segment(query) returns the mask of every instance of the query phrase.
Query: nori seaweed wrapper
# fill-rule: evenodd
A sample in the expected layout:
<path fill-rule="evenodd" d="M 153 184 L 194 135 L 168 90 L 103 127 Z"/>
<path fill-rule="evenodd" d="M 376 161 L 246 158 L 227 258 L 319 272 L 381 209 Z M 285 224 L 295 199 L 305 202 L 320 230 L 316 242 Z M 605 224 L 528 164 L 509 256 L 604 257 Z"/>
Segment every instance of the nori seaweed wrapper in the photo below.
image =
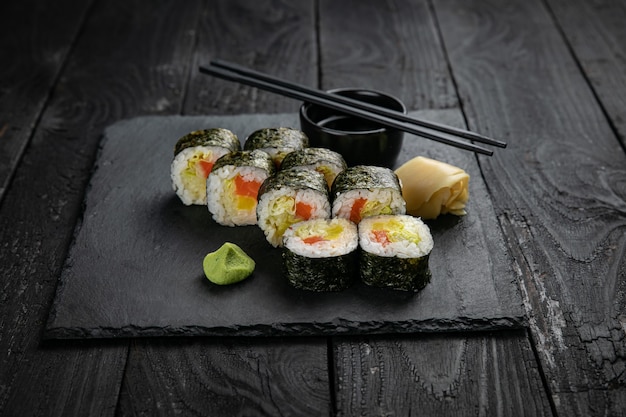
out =
<path fill-rule="evenodd" d="M 339 166 L 343 170 L 347 169 L 347 164 L 341 154 L 325 148 L 305 148 L 290 153 L 286 155 L 282 162 L 281 169 L 288 169 L 305 165 L 311 165 L 322 162 L 328 163 Z"/>
<path fill-rule="evenodd" d="M 268 172 L 270 176 L 274 175 L 276 168 L 269 154 L 259 150 L 247 151 L 238 151 L 227 154 L 217 159 L 213 167 L 213 171 L 223 167 L 231 165 L 237 167 L 247 166 L 260 168 Z"/>
<path fill-rule="evenodd" d="M 348 168 L 340 173 L 336 178 L 331 189 L 331 196 L 336 197 L 340 194 L 352 190 L 365 189 L 369 190 L 376 189 L 394 189 L 401 193 L 401 187 L 399 179 L 395 173 L 390 169 L 382 167 L 374 166 L 359 165 Z"/>
<path fill-rule="evenodd" d="M 338 256 L 321 258 L 312 258 L 296 254 L 285 248 L 282 253 L 284 264 L 285 274 L 290 284 L 296 288 L 310 291 L 321 292 L 341 291 L 346 289 L 354 282 L 357 271 L 357 265 L 358 259 L 356 250 L 350 253 Z"/>
<path fill-rule="evenodd" d="M 244 149 L 249 150 L 265 148 L 289 148 L 295 150 L 304 148 L 309 146 L 309 140 L 305 133 L 296 129 L 284 127 L 280 127 L 276 128 L 263 128 L 255 131 L 249 135 L 244 144 Z"/>
<path fill-rule="evenodd" d="M 176 155 L 186 148 L 198 146 L 209 146 L 222 147 L 228 149 L 232 152 L 237 151 L 241 149 L 241 144 L 237 136 L 230 130 L 222 128 L 212 128 L 210 129 L 198 130 L 189 133 L 178 140 L 174 148 L 174 155 Z"/>
<path fill-rule="evenodd" d="M 323 194 L 328 198 L 328 188 L 324 175 L 316 171 L 302 168 L 293 168 L 291 169 L 277 172 L 276 175 L 267 178 L 262 184 L 259 190 L 258 197 L 259 198 L 266 192 L 284 187 L 288 187 L 294 189 L 303 189 L 307 188 L 315 190 Z"/>
<path fill-rule="evenodd" d="M 411 291 L 417 292 L 425 287 L 431 281 L 431 273 L 428 264 L 429 254 L 418 258 L 383 257 L 361 250 L 360 253 L 360 270 L 361 278 L 365 284 L 372 286 L 390 288 L 398 290 Z"/>

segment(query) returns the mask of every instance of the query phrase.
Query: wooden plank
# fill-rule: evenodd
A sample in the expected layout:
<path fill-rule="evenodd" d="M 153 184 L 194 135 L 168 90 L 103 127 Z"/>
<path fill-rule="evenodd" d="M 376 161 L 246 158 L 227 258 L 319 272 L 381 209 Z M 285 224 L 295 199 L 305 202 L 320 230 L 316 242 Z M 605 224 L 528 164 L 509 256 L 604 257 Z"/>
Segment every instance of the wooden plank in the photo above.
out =
<path fill-rule="evenodd" d="M 41 2 L 37 0 L 26 0 L 22 2 L 1 2 L 0 7 L 0 94 L 0 201 L 2 201 L 14 172 L 28 144 L 38 119 L 49 97 L 51 89 L 59 74 L 80 28 L 90 2 L 67 0 L 51 3 Z M 63 16 L 62 20 L 56 16 Z"/>
<path fill-rule="evenodd" d="M 399 338 L 343 338 L 333 340 L 333 359 L 335 366 L 335 396 L 338 415 L 388 415 L 393 412 L 403 415 L 419 414 L 428 415 L 551 415 L 551 409 L 531 347 L 525 333 L 516 332 L 503 335 L 482 334 L 473 336 L 455 335 L 425 336 L 410 336 Z M 443 47 L 438 37 L 436 22 L 426 1 L 370 3 L 329 1 L 320 3 L 320 39 L 327 41 L 320 44 L 323 88 L 356 85 L 382 89 L 402 98 L 412 108 L 444 109 L 457 104 L 453 81 L 448 71 Z M 444 146 L 424 141 L 424 154 L 467 168 L 475 184 L 481 177 L 474 155 L 450 151 Z M 488 207 L 488 211 L 481 214 L 484 227 L 498 227 L 494 212 Z M 447 123 L 463 123 L 457 108 L 446 111 L 432 111 L 433 115 L 442 117 L 451 112 L 455 114 Z M 482 183 L 473 197 L 490 201 Z M 352 26 L 344 24 L 347 13 L 351 15 Z"/>
<path fill-rule="evenodd" d="M 101 131 L 107 125 L 121 118 L 150 113 L 178 113 L 194 40 L 191 28 L 198 17 L 199 2 L 189 2 L 182 8 L 171 2 L 153 2 L 147 10 L 143 1 L 103 2 L 91 9 L 83 30 L 55 87 L 53 96 L 43 115 L 0 210 L 0 275 L 4 277 L 0 294 L 0 415 L 114 415 L 128 348 L 127 343 L 40 344 L 40 337 L 74 227 L 80 213 L 84 190 L 90 174 Z M 64 22 L 63 9 L 58 9 L 59 15 L 48 17 Z"/>
<path fill-rule="evenodd" d="M 41 314 L 42 306 L 28 304 L 22 301 L 21 307 L 35 312 L 37 317 L 16 317 L 15 324 L 25 326 L 20 330 L 26 334 L 30 329 L 30 334 L 24 335 L 13 329 L 1 329 L 4 335 L 16 338 L 2 344 L 3 361 L 0 379 L 2 384 L 0 412 L 4 416 L 113 416 L 116 408 L 118 393 L 126 358 L 127 342 L 96 342 L 80 341 L 70 344 L 51 344 L 39 345 L 39 329 L 42 324 Z M 32 293 L 32 289 L 28 288 L 24 293 L 32 299 L 37 298 Z M 45 288 L 45 284 L 39 283 L 30 285 Z"/>
<path fill-rule="evenodd" d="M 183 113 L 188 115 L 205 114 L 276 113 L 297 112 L 300 103 L 295 100 L 236 83 L 201 74 L 197 70 L 197 66 L 217 58 L 233 62 L 303 84 L 315 86 L 317 77 L 316 66 L 317 62 L 314 3 L 306 0 L 290 1 L 286 0 L 238 1 L 231 2 L 220 0 L 207 7 L 203 13 L 198 31 L 198 43 Z"/>
<path fill-rule="evenodd" d="M 188 338 L 175 341 L 169 340 L 156 341 L 141 339 L 132 344 L 119 406 L 122 415 L 154 416 L 159 415 L 167 416 L 176 414 L 209 416 L 254 415 L 316 416 L 328 414 L 329 403 L 328 376 L 325 345 L 318 349 L 318 344 L 307 339 L 287 338 L 247 339 L 198 338 Z"/>
<path fill-rule="evenodd" d="M 320 5 L 320 61 L 321 65 L 320 86 L 325 89 L 348 87 L 359 87 L 379 90 L 394 94 L 401 98 L 409 110 L 450 108 L 459 106 L 455 89 L 449 74 L 441 43 L 427 1 L 400 1 L 390 0 L 375 2 L 321 0 Z"/>
<path fill-rule="evenodd" d="M 603 0 L 590 2 L 580 1 L 548 0 L 548 5 L 577 61 L 580 65 L 607 115 L 623 146 L 626 146 L 626 96 L 624 92 L 626 84 L 626 17 L 626 3 L 622 1 Z"/>
<path fill-rule="evenodd" d="M 493 157 L 480 159 L 482 171 L 489 186 L 502 226 L 506 231 L 522 272 L 521 284 L 530 315 L 532 335 L 555 408 L 559 415 L 618 415 L 626 409 L 626 367 L 624 341 L 625 334 L 626 254 L 625 212 L 626 184 L 623 180 L 626 156 L 558 30 L 541 2 L 518 1 L 514 2 L 448 1 L 435 3 L 435 7 L 465 111 L 472 129 L 508 140 L 509 148 Z"/>
<path fill-rule="evenodd" d="M 339 339 L 334 348 L 334 353 L 339 362 L 335 382 L 338 393 L 338 415 L 435 415 L 474 416 L 478 415 L 529 416 L 547 416 L 552 415 L 546 396 L 541 393 L 532 395 L 542 384 L 540 375 L 537 371 L 532 350 L 523 331 L 492 334 L 476 334 L 465 337 L 453 335 L 425 335 L 420 337 L 366 338 L 355 344 L 352 340 Z"/>
<path fill-rule="evenodd" d="M 199 338 L 179 343 L 147 340 L 136 341 L 131 350 L 120 397 L 119 412 L 123 415 L 171 415 L 177 413 L 204 415 L 273 415 L 316 416 L 328 413 L 331 405 L 327 367 L 327 344 L 324 338 L 298 339 L 289 338 L 263 339 L 215 339 Z M 201 15 L 194 64 L 206 63 L 213 58 L 226 59 L 303 83 L 315 85 L 316 71 L 313 3 L 306 1 L 239 1 L 226 0 L 208 3 Z M 295 101 L 200 74 L 192 68 L 183 114 L 210 114 L 295 112 L 299 104 Z"/>

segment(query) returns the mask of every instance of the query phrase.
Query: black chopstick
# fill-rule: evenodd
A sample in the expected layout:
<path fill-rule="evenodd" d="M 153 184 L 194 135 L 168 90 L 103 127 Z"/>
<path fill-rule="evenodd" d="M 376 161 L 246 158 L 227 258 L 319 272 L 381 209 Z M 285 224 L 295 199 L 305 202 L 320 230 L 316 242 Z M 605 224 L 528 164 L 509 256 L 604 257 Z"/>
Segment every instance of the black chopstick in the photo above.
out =
<path fill-rule="evenodd" d="M 324 92 L 320 90 L 320 94 L 313 94 L 286 86 L 282 84 L 266 81 L 211 64 L 207 66 L 199 66 L 200 72 L 262 89 L 289 97 L 331 108 L 350 115 L 370 120 L 384 125 L 462 149 L 490 156 L 493 155 L 493 151 L 474 144 L 460 141 L 455 137 L 442 132 L 435 131 L 394 119 L 388 116 L 374 113 L 336 100 L 337 95 Z"/>
<path fill-rule="evenodd" d="M 400 112 L 343 96 L 337 95 L 333 95 L 333 100 L 341 102 L 345 104 L 398 120 L 443 132 L 456 136 L 499 147 L 505 148 L 507 144 L 501 141 L 493 139 L 477 133 L 434 122 L 430 122 L 414 118 Z M 212 60 L 211 64 L 218 67 L 234 71 L 240 74 L 255 78 L 292 89 L 321 97 L 328 97 L 329 93 L 292 82 L 233 63 L 221 60 Z"/>

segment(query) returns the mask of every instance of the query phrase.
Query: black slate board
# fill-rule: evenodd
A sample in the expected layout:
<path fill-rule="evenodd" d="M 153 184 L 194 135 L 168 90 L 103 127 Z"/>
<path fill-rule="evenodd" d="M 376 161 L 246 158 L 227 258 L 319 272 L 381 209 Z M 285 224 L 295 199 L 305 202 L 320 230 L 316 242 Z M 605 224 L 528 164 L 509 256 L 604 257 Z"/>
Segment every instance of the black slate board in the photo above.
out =
<path fill-rule="evenodd" d="M 416 294 L 369 288 L 360 283 L 341 293 L 310 293 L 292 288 L 282 276 L 280 250 L 272 248 L 256 226 L 229 228 L 214 223 L 205 207 L 183 205 L 171 190 L 169 168 L 176 139 L 194 129 L 219 126 L 229 128 L 243 138 L 257 128 L 275 126 L 298 126 L 295 114 L 268 115 L 142 117 L 117 123 L 106 130 L 86 198 L 84 213 L 63 271 L 45 333 L 45 338 L 80 338 L 194 335 L 237 335 L 248 336 L 366 334 L 498 329 L 526 326 L 512 259 L 508 253 L 473 154 L 407 135 L 399 164 L 416 155 L 430 156 L 462 167 L 471 174 L 469 213 L 465 217 L 445 216 L 429 223 L 435 240 L 430 262 L 433 278 L 424 290 Z M 237 243 L 257 261 L 257 268 L 251 277 L 235 286 L 219 287 L 209 282 L 203 275 L 202 258 L 226 241 Z M 418 111 L 420 117 L 456 125 L 461 122 L 457 111 Z"/>

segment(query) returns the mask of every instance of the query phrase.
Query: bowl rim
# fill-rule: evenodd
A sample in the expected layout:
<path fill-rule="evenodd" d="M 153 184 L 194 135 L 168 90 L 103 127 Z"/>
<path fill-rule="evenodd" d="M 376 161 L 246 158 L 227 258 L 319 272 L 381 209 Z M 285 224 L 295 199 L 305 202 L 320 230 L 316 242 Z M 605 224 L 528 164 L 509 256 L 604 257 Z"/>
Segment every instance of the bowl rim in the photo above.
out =
<path fill-rule="evenodd" d="M 304 102 L 300 107 L 300 116 L 305 119 L 308 124 L 327 133 L 338 135 L 346 135 L 361 136 L 375 134 L 379 134 L 390 129 L 394 129 L 384 126 L 376 129 L 352 131 L 350 130 L 341 130 L 319 125 L 319 123 L 313 121 L 309 116 L 307 111 L 312 106 L 323 107 L 314 103 L 308 102 Z M 364 88 L 358 88 L 344 87 L 327 90 L 328 93 L 335 93 L 348 91 L 355 92 L 363 92 L 372 93 L 389 98 L 401 106 L 401 112 L 405 114 L 407 113 L 407 108 L 403 101 L 394 95 L 377 90 Z"/>

